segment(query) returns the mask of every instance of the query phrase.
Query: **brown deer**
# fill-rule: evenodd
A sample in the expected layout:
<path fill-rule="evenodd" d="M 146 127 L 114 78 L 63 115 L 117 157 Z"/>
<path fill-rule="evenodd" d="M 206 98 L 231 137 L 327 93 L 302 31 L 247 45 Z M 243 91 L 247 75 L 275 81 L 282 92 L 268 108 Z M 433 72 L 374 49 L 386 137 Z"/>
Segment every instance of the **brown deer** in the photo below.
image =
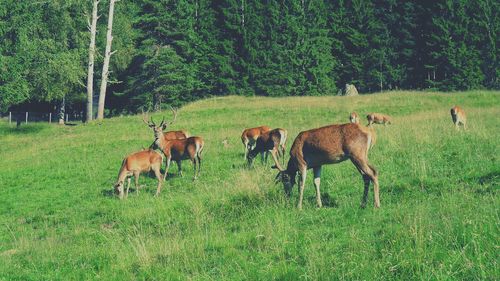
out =
<path fill-rule="evenodd" d="M 176 112 L 172 107 L 174 117 L 172 122 L 164 123 L 164 117 L 159 125 L 157 125 L 152 121 L 153 126 L 149 126 L 153 129 L 155 139 L 151 147 L 160 149 L 166 157 L 166 167 L 164 176 L 164 180 L 166 178 L 171 161 L 175 161 L 178 167 L 179 175 L 182 176 L 182 172 L 181 161 L 189 159 L 193 162 L 194 168 L 194 179 L 198 178 L 201 168 L 201 156 L 204 146 L 204 140 L 200 137 L 191 137 L 180 139 L 166 139 L 162 128 L 166 128 L 164 124 L 171 125 L 176 119 Z"/>
<path fill-rule="evenodd" d="M 146 120 L 147 116 L 147 114 L 145 115 L 143 111 L 143 122 L 147 125 L 154 130 L 161 130 L 163 133 L 163 135 L 166 140 L 177 139 L 184 139 L 189 137 L 190 136 L 188 132 L 184 130 L 172 131 L 163 132 L 165 129 L 175 121 L 177 115 L 177 111 L 172 108 L 171 109 L 174 113 L 174 118 L 175 119 L 170 122 L 166 123 L 164 123 L 164 118 L 163 118 L 160 126 L 156 126 L 152 116 L 149 121 Z"/>
<path fill-rule="evenodd" d="M 156 195 L 158 195 L 160 191 L 163 180 L 160 170 L 163 161 L 163 157 L 160 153 L 155 151 L 151 149 L 147 149 L 129 155 L 123 160 L 122 165 L 119 172 L 117 182 L 114 186 L 115 193 L 120 196 L 118 197 L 123 200 L 124 194 L 123 186 L 125 179 L 128 179 L 128 184 L 126 190 L 125 196 L 127 198 L 131 182 L 131 176 L 134 176 L 135 182 L 136 193 L 138 194 L 139 190 L 138 180 L 141 172 L 148 172 L 153 170 L 158 181 L 158 183 Z"/>
<path fill-rule="evenodd" d="M 247 159 L 249 166 L 251 166 L 254 158 L 260 153 L 264 158 L 263 154 L 265 153 L 265 159 L 267 162 L 267 153 L 271 153 L 274 161 L 277 161 L 278 156 L 283 158 L 283 165 L 285 158 L 285 154 L 287 135 L 288 134 L 286 130 L 281 128 L 277 128 L 270 131 L 265 132 L 260 135 L 257 139 L 255 147 L 247 154 Z"/>
<path fill-rule="evenodd" d="M 360 120 L 359 119 L 359 115 L 355 112 L 351 112 L 349 118 L 350 122 L 353 123 L 359 124 Z"/>
<path fill-rule="evenodd" d="M 451 115 L 453 123 L 454 123 L 457 130 L 459 129 L 459 125 L 462 125 L 465 131 L 466 129 L 466 115 L 464 110 L 460 107 L 455 105 L 452 109 L 451 107 Z"/>
<path fill-rule="evenodd" d="M 384 126 L 388 124 L 392 124 L 391 118 L 392 120 L 392 118 L 387 115 L 386 115 L 379 113 L 371 113 L 367 115 L 368 125 L 369 126 L 371 126 L 373 124 L 384 124 Z"/>
<path fill-rule="evenodd" d="M 339 163 L 348 159 L 350 159 L 362 176 L 364 181 L 364 192 L 361 205 L 363 209 L 366 205 L 370 182 L 374 184 L 374 193 L 375 207 L 380 208 L 378 174 L 376 170 L 368 161 L 368 152 L 376 135 L 373 130 L 358 124 L 346 123 L 348 124 L 332 125 L 301 132 L 296 138 L 290 150 L 290 157 L 286 170 L 280 166 L 279 162 L 275 160 L 275 167 L 280 171 L 276 177 L 276 181 L 282 181 L 284 186 L 285 194 L 289 197 L 294 184 L 297 172 L 300 176 L 298 209 L 302 209 L 303 195 L 307 171 L 312 168 L 314 176 L 314 183 L 316 190 L 316 198 L 318 207 L 322 207 L 320 192 L 320 178 L 322 165 Z"/>
<path fill-rule="evenodd" d="M 244 159 L 247 159 L 247 156 L 250 150 L 252 150 L 256 142 L 258 137 L 263 133 L 271 130 L 271 128 L 267 126 L 259 126 L 261 127 L 249 128 L 246 129 L 242 132 L 241 139 L 244 146 Z"/>

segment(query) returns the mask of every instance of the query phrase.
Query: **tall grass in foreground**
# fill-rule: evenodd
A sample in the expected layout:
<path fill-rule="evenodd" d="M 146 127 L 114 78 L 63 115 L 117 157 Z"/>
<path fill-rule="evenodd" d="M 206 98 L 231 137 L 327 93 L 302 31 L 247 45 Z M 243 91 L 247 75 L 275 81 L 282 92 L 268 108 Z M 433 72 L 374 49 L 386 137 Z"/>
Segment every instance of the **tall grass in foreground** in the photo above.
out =
<path fill-rule="evenodd" d="M 338 279 L 391 280 L 499 280 L 499 226 L 500 136 L 499 132 L 500 96 L 499 92 L 469 92 L 455 94 L 392 93 L 355 97 L 248 98 L 234 97 L 211 99 L 190 104 L 183 108 L 173 129 L 188 129 L 192 134 L 203 136 L 206 142 L 201 177 L 197 182 L 191 182 L 192 168 L 189 162 L 184 163 L 185 177 L 177 177 L 174 166 L 159 198 L 154 198 L 155 178 L 142 175 L 140 182 L 148 187 L 137 196 L 132 192 L 128 200 L 120 201 L 109 195 L 124 155 L 151 144 L 152 133 L 137 116 L 110 119 L 103 123 L 65 127 L 37 124 L 15 129 L 0 123 L 0 280 L 242 280 L 334 280 Z M 256 161 L 253 169 L 244 168 L 243 149 L 239 136 L 243 128 L 264 124 L 289 129 L 288 150 L 299 131 L 330 124 L 346 122 L 352 109 L 363 115 L 372 111 L 387 113 L 394 117 L 394 126 L 376 126 L 378 139 L 368 158 L 380 172 L 381 209 L 374 209 L 372 191 L 367 209 L 359 209 L 363 186 L 361 177 L 350 162 L 324 167 L 321 186 L 325 208 L 316 209 L 311 176 L 307 182 L 303 211 L 296 210 L 297 189 L 289 202 L 284 198 L 281 186 L 274 184 L 275 170 Z M 453 104 L 461 104 L 468 114 L 469 130 L 456 132 L 448 112 Z M 230 146 L 225 148 L 221 142 L 227 137 Z"/>

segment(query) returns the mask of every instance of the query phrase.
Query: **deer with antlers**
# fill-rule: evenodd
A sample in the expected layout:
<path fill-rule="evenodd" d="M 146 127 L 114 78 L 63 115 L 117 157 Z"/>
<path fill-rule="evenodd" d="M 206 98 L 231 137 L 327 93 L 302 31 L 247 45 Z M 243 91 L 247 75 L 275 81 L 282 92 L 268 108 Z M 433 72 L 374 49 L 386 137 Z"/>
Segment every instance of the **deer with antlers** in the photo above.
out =
<path fill-rule="evenodd" d="M 126 190 L 125 196 L 127 198 L 131 182 L 131 176 L 134 176 L 135 181 L 136 193 L 139 194 L 139 186 L 138 182 L 141 172 L 148 172 L 153 170 L 158 181 L 158 183 L 156 195 L 158 195 L 160 191 L 163 180 L 160 170 L 163 160 L 163 156 L 159 153 L 151 149 L 147 149 L 128 155 L 123 161 L 119 173 L 117 183 L 114 185 L 115 193 L 120 197 L 118 198 L 123 199 L 124 195 L 123 187 L 125 179 L 128 179 L 128 184 Z"/>
<path fill-rule="evenodd" d="M 248 128 L 243 131 L 241 137 L 242 142 L 244 146 L 244 159 L 247 159 L 248 154 L 253 148 L 259 136 L 265 132 L 269 131 L 272 129 L 270 127 L 266 126 L 260 126 L 258 127 L 252 128 Z"/>
<path fill-rule="evenodd" d="M 289 197 L 294 184 L 297 174 L 300 176 L 298 209 L 302 209 L 303 194 L 305 185 L 307 170 L 312 168 L 314 177 L 314 185 L 316 189 L 316 199 L 318 207 L 322 207 L 320 191 L 320 178 L 322 166 L 328 164 L 335 164 L 350 159 L 362 176 L 364 183 L 364 192 L 361 205 L 363 209 L 366 205 L 370 182 L 374 184 L 374 191 L 375 207 L 380 208 L 378 174 L 376 170 L 368 161 L 368 152 L 375 137 L 375 131 L 358 124 L 348 123 L 339 125 L 332 125 L 301 132 L 296 138 L 290 150 L 290 157 L 286 170 L 280 166 L 279 162 L 275 160 L 275 168 L 279 170 L 276 181 L 281 181 L 284 186 L 285 194 Z"/>
<path fill-rule="evenodd" d="M 163 130 L 175 122 L 177 115 L 177 111 L 172 108 L 173 116 L 173 120 L 165 123 L 165 119 L 163 116 L 162 122 L 157 126 L 152 119 L 150 124 L 147 125 L 153 130 L 155 139 L 152 146 L 161 150 L 166 158 L 166 167 L 164 177 L 165 180 L 170 166 L 171 161 L 176 162 L 178 167 L 179 175 L 182 176 L 182 169 L 181 164 L 182 160 L 190 159 L 194 166 L 194 180 L 198 178 L 201 168 L 201 156 L 204 146 L 204 140 L 200 137 L 191 137 L 179 139 L 167 139 Z"/>
<path fill-rule="evenodd" d="M 247 159 L 249 166 L 251 166 L 254 158 L 260 153 L 264 158 L 263 154 L 266 154 L 265 159 L 267 162 L 267 153 L 270 153 L 272 156 L 274 161 L 277 161 L 277 158 L 282 157 L 284 165 L 285 156 L 286 142 L 288 134 L 286 130 L 281 128 L 277 128 L 263 133 L 258 137 L 254 148 L 247 154 Z"/>

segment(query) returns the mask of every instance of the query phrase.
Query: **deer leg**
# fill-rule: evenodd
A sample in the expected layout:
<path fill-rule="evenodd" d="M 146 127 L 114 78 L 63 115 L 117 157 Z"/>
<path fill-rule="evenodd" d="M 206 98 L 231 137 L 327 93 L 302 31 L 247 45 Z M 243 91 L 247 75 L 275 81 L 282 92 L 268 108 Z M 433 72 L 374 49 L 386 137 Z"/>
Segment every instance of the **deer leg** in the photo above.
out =
<path fill-rule="evenodd" d="M 318 208 L 321 208 L 322 206 L 320 190 L 320 182 L 321 170 L 321 166 L 318 167 L 314 168 L 313 167 L 314 181 L 314 185 L 316 189 L 316 197 Z"/>
<path fill-rule="evenodd" d="M 249 146 L 247 141 L 246 141 L 242 144 L 244 144 L 244 160 L 248 159 L 247 158 L 247 157 L 249 150 Z"/>
<path fill-rule="evenodd" d="M 354 157 L 350 159 L 358 169 L 362 175 L 365 183 L 363 200 L 361 206 L 363 208 L 366 204 L 366 199 L 368 194 L 369 184 L 370 180 L 374 185 L 374 199 L 375 207 L 378 208 L 380 207 L 379 190 L 377 171 L 372 166 L 368 164 L 367 158 L 356 158 Z"/>
<path fill-rule="evenodd" d="M 128 177 L 127 181 L 126 196 L 124 197 L 128 197 L 128 194 L 131 183 L 131 179 L 132 178 Z M 121 190 L 122 195 L 123 194 L 123 190 Z"/>
<path fill-rule="evenodd" d="M 176 161 L 178 169 L 178 174 L 181 176 L 179 177 L 183 177 L 182 169 L 181 164 L 181 160 L 177 160 L 179 161 Z"/>
<path fill-rule="evenodd" d="M 285 150 L 285 145 L 282 145 L 281 148 L 281 154 L 283 165 L 285 165 L 285 154 L 286 148 Z"/>
<path fill-rule="evenodd" d="M 299 192 L 299 196 L 298 209 L 301 210 L 302 210 L 303 195 L 305 184 L 306 177 L 307 171 L 307 169 L 302 169 L 300 172 L 300 177 Z"/>
<path fill-rule="evenodd" d="M 192 158 L 192 160 L 194 171 L 193 181 L 195 181 L 197 178 L 197 158 L 196 156 Z"/>
<path fill-rule="evenodd" d="M 140 172 L 136 171 L 135 170 L 134 175 L 135 184 L 136 192 L 137 196 L 139 193 L 139 183 L 138 185 L 139 181 L 138 183 L 139 180 Z"/>
<path fill-rule="evenodd" d="M 197 172 L 198 176 L 199 176 L 201 169 L 201 157 L 198 153 L 197 155 L 196 158 L 197 156 L 198 168 Z"/>
<path fill-rule="evenodd" d="M 362 175 L 364 182 L 364 191 L 361 206 L 359 207 L 364 208 L 366 207 L 366 206 L 369 190 L 370 181 L 370 177 L 364 174 L 362 174 Z"/>
<path fill-rule="evenodd" d="M 365 208 L 366 207 L 368 192 L 369 194 L 369 188 L 370 178 L 363 172 L 359 166 L 359 164 L 353 161 L 354 164 L 358 171 L 362 176 L 364 181 L 364 191 L 362 199 L 362 202 L 360 206 L 361 208 Z"/>
<path fill-rule="evenodd" d="M 163 179 L 165 182 L 168 172 L 171 161 L 171 157 L 167 157 L 166 162 L 165 173 Z"/>
<path fill-rule="evenodd" d="M 158 181 L 157 190 L 155 196 L 159 196 L 159 194 L 160 194 L 163 181 L 163 179 L 160 170 L 160 166 L 153 168 L 155 175 Z"/>
<path fill-rule="evenodd" d="M 265 152 L 260 152 L 261 159 L 261 163 L 264 163 L 264 160 Z"/>

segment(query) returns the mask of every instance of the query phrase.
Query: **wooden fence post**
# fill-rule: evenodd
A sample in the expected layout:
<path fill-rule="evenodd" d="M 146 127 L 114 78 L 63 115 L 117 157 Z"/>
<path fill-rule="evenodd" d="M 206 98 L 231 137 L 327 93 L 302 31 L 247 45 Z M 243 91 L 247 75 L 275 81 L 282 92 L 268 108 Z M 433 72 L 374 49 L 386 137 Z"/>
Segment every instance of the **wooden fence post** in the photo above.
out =
<path fill-rule="evenodd" d="M 25 119 L 25 123 L 28 124 L 28 112 L 26 112 Z"/>
<path fill-rule="evenodd" d="M 50 111 L 49 116 L 49 125 L 51 122 L 52 114 Z"/>
<path fill-rule="evenodd" d="M 9 112 L 9 125 L 11 125 L 12 117 L 12 112 Z"/>
<path fill-rule="evenodd" d="M 66 123 L 68 123 L 69 115 L 70 114 L 66 114 Z"/>

